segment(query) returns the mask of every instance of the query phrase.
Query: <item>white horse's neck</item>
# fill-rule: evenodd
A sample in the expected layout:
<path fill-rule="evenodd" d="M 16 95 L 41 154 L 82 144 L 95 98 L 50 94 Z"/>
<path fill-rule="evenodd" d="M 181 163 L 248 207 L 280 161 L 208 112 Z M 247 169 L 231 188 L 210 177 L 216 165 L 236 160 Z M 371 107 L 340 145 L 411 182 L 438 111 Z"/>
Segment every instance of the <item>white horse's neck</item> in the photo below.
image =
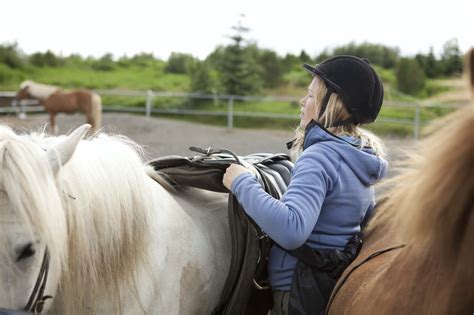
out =
<path fill-rule="evenodd" d="M 152 222 L 152 231 L 149 247 L 150 260 L 144 264 L 136 273 L 135 290 L 130 290 L 130 285 L 125 283 L 122 288 L 124 295 L 121 306 L 106 297 L 97 297 L 93 300 L 90 309 L 97 314 L 108 314 L 120 312 L 126 314 L 209 314 L 218 303 L 223 286 L 230 264 L 230 237 L 228 230 L 225 208 L 227 197 L 222 194 L 212 193 L 205 193 L 195 197 L 192 193 L 181 196 L 174 196 L 150 179 L 150 183 L 153 187 L 153 203 L 157 206 L 151 218 Z M 219 207 L 197 208 L 196 203 L 201 205 L 215 203 L 217 199 L 222 201 Z"/>
<path fill-rule="evenodd" d="M 121 293 L 121 299 L 113 299 L 108 292 L 109 288 L 102 288 L 94 292 L 106 292 L 101 296 L 90 296 L 87 309 L 97 314 L 114 313 L 135 314 L 139 313 L 156 314 L 208 314 L 217 304 L 230 264 L 230 236 L 228 232 L 226 207 L 227 195 L 215 193 L 181 193 L 172 194 L 147 176 L 145 185 L 151 192 L 150 206 L 154 208 L 150 215 L 150 234 L 146 238 L 146 259 L 135 269 L 133 283 L 126 281 L 119 283 L 118 288 Z M 63 313 L 67 309 L 58 304 L 55 308 L 56 313 Z M 83 279 L 84 283 L 88 283 L 88 279 Z M 215 206 L 217 200 L 222 202 Z"/>

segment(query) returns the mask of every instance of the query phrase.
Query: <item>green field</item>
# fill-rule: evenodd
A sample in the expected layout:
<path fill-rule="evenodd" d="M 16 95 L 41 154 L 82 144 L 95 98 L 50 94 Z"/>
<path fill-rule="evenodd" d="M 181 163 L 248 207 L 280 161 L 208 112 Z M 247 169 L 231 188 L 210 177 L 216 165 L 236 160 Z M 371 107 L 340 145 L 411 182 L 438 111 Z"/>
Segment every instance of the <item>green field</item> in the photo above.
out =
<path fill-rule="evenodd" d="M 61 67 L 34 67 L 30 66 L 20 71 L 2 67 L 1 71 L 9 71 L 9 76 L 14 79 L 0 85 L 0 91 L 13 91 L 18 89 L 20 83 L 27 79 L 39 82 L 61 86 L 66 89 L 83 88 L 109 90 L 113 89 L 124 90 L 143 91 L 152 90 L 157 92 L 162 91 L 187 92 L 190 88 L 190 80 L 188 75 L 167 73 L 164 69 L 165 62 L 154 61 L 144 65 L 138 65 L 118 66 L 108 71 L 98 71 L 83 65 L 69 65 Z M 393 134 L 401 136 L 409 136 L 413 134 L 413 122 L 415 118 L 415 104 L 421 103 L 430 96 L 453 90 L 453 86 L 445 80 L 427 80 L 427 88 L 416 98 L 402 94 L 393 89 L 395 76 L 392 70 L 377 68 L 384 82 L 385 88 L 385 99 L 387 104 L 403 102 L 406 106 L 384 106 L 379 117 L 379 121 L 369 128 L 380 134 Z M 276 89 L 262 91 L 261 95 L 291 95 L 295 101 L 234 101 L 234 113 L 242 112 L 249 113 L 265 113 L 289 115 L 298 115 L 299 111 L 297 104 L 298 98 L 304 94 L 306 89 L 302 83 L 308 81 L 308 77 L 303 71 L 287 73 L 284 79 L 286 83 Z M 226 100 L 213 101 L 172 97 L 155 97 L 152 102 L 155 109 L 185 109 L 199 110 L 222 113 L 221 115 L 198 116 L 165 114 L 169 117 L 216 125 L 227 125 L 227 118 L 224 114 L 228 109 Z M 296 126 L 298 119 L 249 117 L 235 115 L 233 125 L 240 128 L 291 128 Z M 103 105 L 143 107 L 146 102 L 146 96 L 121 96 L 102 94 Z M 453 110 L 448 108 L 423 107 L 420 113 L 420 123 L 424 124 Z"/>

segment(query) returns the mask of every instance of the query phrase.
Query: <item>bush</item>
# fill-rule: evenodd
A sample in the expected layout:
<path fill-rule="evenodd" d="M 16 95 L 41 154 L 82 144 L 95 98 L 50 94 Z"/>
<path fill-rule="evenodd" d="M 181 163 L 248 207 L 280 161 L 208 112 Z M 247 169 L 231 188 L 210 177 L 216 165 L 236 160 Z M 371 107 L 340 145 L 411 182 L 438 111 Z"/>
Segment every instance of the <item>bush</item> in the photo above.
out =
<path fill-rule="evenodd" d="M 130 64 L 136 66 L 144 67 L 149 66 L 157 62 L 158 61 L 154 56 L 152 53 L 146 53 L 142 52 L 133 56 L 129 61 Z M 122 60 L 122 64 L 123 62 L 125 60 Z"/>
<path fill-rule="evenodd" d="M 333 50 L 333 55 L 354 55 L 359 57 L 363 57 L 369 59 L 372 64 L 376 64 L 381 66 L 385 68 L 393 68 L 396 64 L 399 58 L 399 49 L 378 44 L 373 44 L 365 42 L 361 44 L 350 43 L 346 45 L 338 47 Z M 323 53 L 327 55 L 327 51 Z M 317 58 L 318 60 L 321 58 Z"/>
<path fill-rule="evenodd" d="M 192 55 L 181 53 L 172 52 L 168 60 L 167 64 L 165 68 L 165 71 L 169 73 L 183 74 L 188 73 L 191 67 L 194 62 L 194 57 L 193 59 Z"/>
<path fill-rule="evenodd" d="M 99 71 L 110 71 L 115 69 L 116 65 L 113 59 L 112 54 L 108 53 L 107 53 L 98 60 L 92 62 L 92 68 Z"/>
<path fill-rule="evenodd" d="M 46 66 L 55 67 L 64 65 L 64 60 L 58 57 L 52 52 L 48 50 L 47 52 L 43 53 L 38 52 L 33 54 L 29 57 L 29 61 L 32 65 L 40 67 Z"/>
<path fill-rule="evenodd" d="M 397 86 L 400 91 L 412 95 L 414 95 L 421 91 L 425 85 L 425 76 L 423 71 L 418 63 L 415 59 L 409 58 L 401 58 L 397 66 L 396 70 Z"/>
<path fill-rule="evenodd" d="M 192 92 L 199 92 L 207 94 L 211 94 L 215 89 L 216 91 L 214 81 L 210 73 L 210 70 L 205 62 L 196 62 L 191 68 L 191 82 L 190 86 Z"/>
<path fill-rule="evenodd" d="M 264 87 L 269 88 L 273 88 L 277 87 L 281 84 L 282 78 L 282 74 L 283 72 L 281 63 L 279 58 L 276 53 L 270 50 L 261 50 L 258 57 L 258 62 L 261 67 L 261 74 L 260 76 L 263 81 Z"/>
<path fill-rule="evenodd" d="M 23 80 L 24 80 L 24 76 L 20 73 L 22 72 L 17 70 L 10 68 L 3 64 L 0 64 L 0 82 L 1 84 L 8 83 L 19 82 Z"/>
<path fill-rule="evenodd" d="M 14 69 L 19 68 L 23 68 L 24 64 L 24 60 L 23 59 L 16 43 L 12 43 L 14 44 L 1 44 L 0 47 L 0 63 L 3 64 L 7 65 L 9 67 Z"/>

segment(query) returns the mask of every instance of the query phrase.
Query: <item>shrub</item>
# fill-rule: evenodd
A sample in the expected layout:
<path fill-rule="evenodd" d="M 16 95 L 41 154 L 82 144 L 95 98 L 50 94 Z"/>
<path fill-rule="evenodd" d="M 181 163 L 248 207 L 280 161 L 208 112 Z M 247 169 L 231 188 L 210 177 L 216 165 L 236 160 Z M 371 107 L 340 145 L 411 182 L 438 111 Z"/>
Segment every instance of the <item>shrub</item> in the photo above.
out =
<path fill-rule="evenodd" d="M 415 95 L 422 90 L 425 84 L 425 76 L 423 71 L 418 63 L 415 59 L 409 58 L 401 58 L 397 66 L 396 70 L 397 86 L 400 91 L 411 95 Z"/>
<path fill-rule="evenodd" d="M 24 65 L 24 61 L 16 43 L 12 43 L 14 44 L 0 44 L 0 63 L 6 65 L 11 68 L 15 69 L 16 68 L 22 68 Z"/>
<path fill-rule="evenodd" d="M 183 74 L 188 73 L 191 67 L 194 62 L 194 57 L 193 59 L 192 55 L 181 53 L 172 52 L 168 60 L 166 67 L 165 66 L 165 71 L 169 73 Z"/>
<path fill-rule="evenodd" d="M 115 69 L 116 65 L 113 59 L 112 54 L 108 53 L 107 53 L 98 60 L 92 62 L 92 68 L 99 71 L 110 71 Z"/>

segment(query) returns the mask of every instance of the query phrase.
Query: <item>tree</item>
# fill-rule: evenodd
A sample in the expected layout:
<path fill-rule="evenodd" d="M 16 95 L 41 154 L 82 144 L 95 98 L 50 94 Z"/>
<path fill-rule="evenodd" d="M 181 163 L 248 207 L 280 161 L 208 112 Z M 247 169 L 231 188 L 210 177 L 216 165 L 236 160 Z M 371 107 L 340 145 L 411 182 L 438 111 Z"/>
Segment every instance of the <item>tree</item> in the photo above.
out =
<path fill-rule="evenodd" d="M 435 56 L 433 51 L 433 47 L 431 47 L 428 55 L 418 54 L 415 57 L 418 63 L 422 68 L 425 74 L 428 78 L 433 78 L 437 77 L 442 74 L 441 73 L 440 65 Z"/>
<path fill-rule="evenodd" d="M 85 61 L 84 60 L 81 56 L 82 55 L 76 54 L 72 54 L 65 58 L 64 57 L 64 62 L 67 64 L 71 65 L 80 66 L 84 65 Z"/>
<path fill-rule="evenodd" d="M 424 73 L 422 69 L 416 60 L 411 58 L 401 58 L 398 64 L 396 69 L 397 85 L 398 89 L 403 92 L 409 94 L 414 95 L 423 89 L 425 82 L 425 77 Z"/>
<path fill-rule="evenodd" d="M 256 61 L 249 54 L 245 54 L 245 42 L 244 34 L 248 32 L 249 28 L 243 26 L 240 20 L 237 25 L 232 27 L 235 33 L 230 38 L 232 39 L 233 43 L 225 47 L 222 53 L 223 53 L 224 58 L 220 59 L 219 62 L 220 73 L 223 85 L 226 93 L 234 95 L 246 95 L 254 93 L 259 90 L 261 83 L 259 80 L 258 73 L 256 66 Z"/>
<path fill-rule="evenodd" d="M 213 93 L 215 90 L 215 84 L 213 79 L 210 73 L 210 70 L 206 62 L 197 61 L 191 66 L 190 70 L 191 74 L 190 73 L 191 79 L 191 91 L 196 92 L 207 94 Z"/>
<path fill-rule="evenodd" d="M 301 66 L 301 62 L 298 56 L 294 55 L 290 53 L 287 53 L 283 58 L 281 61 L 282 71 L 284 72 L 288 72 L 292 70 L 295 66 Z"/>
<path fill-rule="evenodd" d="M 280 59 L 277 54 L 273 51 L 266 49 L 260 51 L 258 58 L 258 63 L 261 68 L 261 77 L 263 81 L 263 86 L 269 88 L 275 88 L 281 83 L 282 79 L 283 71 Z"/>
<path fill-rule="evenodd" d="M 110 53 L 106 53 L 99 59 L 92 62 L 92 68 L 96 70 L 103 71 L 110 71 L 115 69 L 116 65 L 113 59 L 113 55 Z"/>
<path fill-rule="evenodd" d="M 143 52 L 133 56 L 129 61 L 131 65 L 142 67 L 146 67 L 154 64 L 157 60 L 152 53 L 147 53 Z"/>
<path fill-rule="evenodd" d="M 55 67 L 64 65 L 64 61 L 62 58 L 58 57 L 52 52 L 48 50 L 44 53 L 38 52 L 33 54 L 29 57 L 29 61 L 32 65 L 40 67 L 46 66 Z"/>
<path fill-rule="evenodd" d="M 387 47 L 383 45 L 367 43 L 357 44 L 353 42 L 348 44 L 338 47 L 333 50 L 333 55 L 352 55 L 369 59 L 371 63 L 379 65 L 385 68 L 393 68 L 396 64 L 399 58 L 399 52 L 398 48 Z"/>
<path fill-rule="evenodd" d="M 327 50 L 329 49 L 325 49 L 317 56 L 316 56 L 315 60 L 317 64 L 323 61 L 331 56 L 331 53 Z"/>
<path fill-rule="evenodd" d="M 443 51 L 441 56 L 441 60 L 443 72 L 443 74 L 449 76 L 449 75 L 458 74 L 462 72 L 462 56 L 459 48 L 458 43 L 456 38 L 452 38 L 446 42 L 443 46 Z"/>
<path fill-rule="evenodd" d="M 5 65 L 12 69 L 21 68 L 24 66 L 24 60 L 16 42 L 11 44 L 5 43 L 7 44 L 0 44 L 0 63 Z"/>
<path fill-rule="evenodd" d="M 306 50 L 302 50 L 300 53 L 299 58 L 300 62 L 303 63 L 312 63 L 312 59 L 311 58 L 305 51 Z"/>
<path fill-rule="evenodd" d="M 183 74 L 188 73 L 191 67 L 195 60 L 192 56 L 193 55 L 182 53 L 172 52 L 169 58 L 165 68 L 165 71 L 169 73 Z"/>

